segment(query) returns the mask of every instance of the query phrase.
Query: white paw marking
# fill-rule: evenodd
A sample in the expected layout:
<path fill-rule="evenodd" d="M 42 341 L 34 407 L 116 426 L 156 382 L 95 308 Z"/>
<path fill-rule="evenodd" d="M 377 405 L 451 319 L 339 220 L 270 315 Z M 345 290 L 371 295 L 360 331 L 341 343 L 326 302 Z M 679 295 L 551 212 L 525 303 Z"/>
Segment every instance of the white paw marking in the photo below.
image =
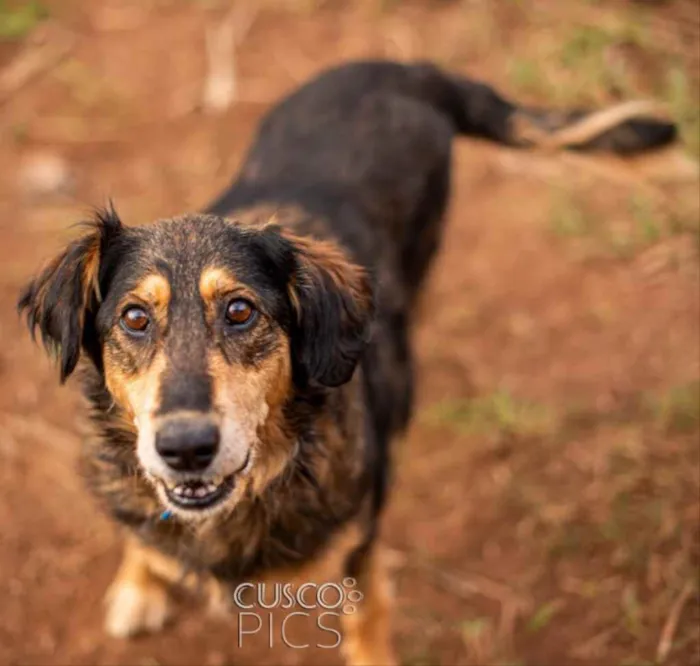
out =
<path fill-rule="evenodd" d="M 108 634 L 114 637 L 123 638 L 146 632 L 156 632 L 163 628 L 169 616 L 168 597 L 165 588 L 157 584 L 153 584 L 146 586 L 139 586 L 128 582 L 118 584 L 109 590 L 107 597 L 107 611 L 105 623 L 105 628 Z"/>

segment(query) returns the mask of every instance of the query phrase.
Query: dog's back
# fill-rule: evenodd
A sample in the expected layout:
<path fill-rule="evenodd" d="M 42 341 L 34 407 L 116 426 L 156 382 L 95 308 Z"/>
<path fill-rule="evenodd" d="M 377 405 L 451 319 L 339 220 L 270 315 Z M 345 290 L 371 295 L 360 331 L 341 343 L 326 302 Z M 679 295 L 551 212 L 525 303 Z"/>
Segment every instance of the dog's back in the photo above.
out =
<path fill-rule="evenodd" d="M 450 187 L 451 144 L 455 135 L 472 135 L 511 146 L 589 149 L 631 154 L 668 143 L 675 137 L 675 125 L 657 117 L 648 103 L 629 104 L 600 111 L 557 112 L 524 108 L 503 98 L 489 86 L 450 74 L 428 63 L 408 65 L 384 61 L 350 63 L 325 72 L 283 100 L 265 118 L 235 183 L 207 211 L 234 218 L 258 206 L 278 205 L 278 218 L 284 223 L 285 209 L 292 205 L 296 210 L 287 216 L 300 233 L 337 239 L 356 261 L 375 273 L 377 285 L 377 314 L 373 337 L 363 361 L 364 379 L 380 451 L 384 451 L 391 435 L 407 425 L 412 403 L 412 376 L 408 332 L 411 307 L 439 243 Z"/>
<path fill-rule="evenodd" d="M 488 86 L 446 73 L 431 64 L 406 65 L 384 61 L 351 63 L 325 72 L 278 104 L 261 123 L 258 134 L 233 187 L 208 209 L 212 212 L 226 215 L 257 202 L 293 202 L 326 219 L 329 231 L 366 266 L 373 267 L 390 259 L 400 272 L 403 283 L 413 294 L 421 283 L 437 242 L 435 221 L 441 217 L 449 192 L 450 143 L 456 134 L 477 136 L 512 146 L 544 145 L 633 153 L 672 141 L 675 135 L 674 125 L 649 115 L 647 106 L 629 105 L 590 114 L 583 111 L 560 113 L 522 108 L 502 98 Z"/>
<path fill-rule="evenodd" d="M 99 214 L 86 235 L 65 248 L 28 286 L 18 304 L 50 350 L 60 350 L 61 378 L 69 377 L 82 354 L 87 357 L 86 384 L 98 435 L 85 443 L 84 470 L 92 488 L 115 518 L 134 530 L 110 596 L 107 627 L 114 636 L 161 628 L 167 614 L 165 581 L 184 583 L 193 570 L 213 589 L 276 572 L 299 574 L 314 563 L 333 562 L 355 580 L 364 599 L 353 616 L 344 617 L 345 646 L 351 663 L 394 663 L 387 619 L 389 600 L 382 581 L 382 567 L 373 543 L 387 483 L 389 445 L 393 435 L 407 424 L 411 409 L 412 381 L 409 327 L 414 301 L 438 245 L 449 195 L 451 142 L 456 134 L 469 134 L 511 145 L 592 148 L 631 152 L 666 143 L 674 137 L 674 127 L 649 115 L 647 105 L 624 106 L 598 113 L 555 113 L 519 108 L 482 84 L 447 74 L 432 66 L 367 61 L 327 72 L 283 101 L 267 117 L 236 182 L 204 215 L 183 216 L 134 229 L 123 225 L 114 211 Z M 353 373 L 359 360 L 361 377 Z"/>

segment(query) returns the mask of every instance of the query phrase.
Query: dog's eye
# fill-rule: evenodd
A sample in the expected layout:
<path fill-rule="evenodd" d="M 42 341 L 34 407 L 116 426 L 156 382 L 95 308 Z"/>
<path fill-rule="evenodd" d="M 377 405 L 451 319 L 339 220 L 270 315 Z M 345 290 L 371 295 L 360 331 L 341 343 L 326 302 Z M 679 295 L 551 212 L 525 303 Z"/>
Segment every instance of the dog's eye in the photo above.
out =
<path fill-rule="evenodd" d="M 127 332 L 137 334 L 145 332 L 150 322 L 150 318 L 145 310 L 137 306 L 133 306 L 126 309 L 121 316 L 121 323 L 123 327 Z"/>
<path fill-rule="evenodd" d="M 236 298 L 229 302 L 226 309 L 226 319 L 228 324 L 235 327 L 242 327 L 252 322 L 256 313 L 256 311 L 251 303 L 244 299 Z"/>

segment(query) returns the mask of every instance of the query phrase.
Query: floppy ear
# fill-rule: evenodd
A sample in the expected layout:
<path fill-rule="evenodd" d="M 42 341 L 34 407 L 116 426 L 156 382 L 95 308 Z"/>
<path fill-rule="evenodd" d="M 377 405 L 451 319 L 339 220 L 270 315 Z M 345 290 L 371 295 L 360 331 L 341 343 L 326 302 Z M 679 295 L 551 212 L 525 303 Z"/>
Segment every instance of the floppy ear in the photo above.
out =
<path fill-rule="evenodd" d="M 26 314 L 27 324 L 34 338 L 38 329 L 44 346 L 51 355 L 56 354 L 60 359 L 60 377 L 62 384 L 76 367 L 83 346 L 94 359 L 97 349 L 96 333 L 94 327 L 94 314 L 101 296 L 99 286 L 101 258 L 108 242 L 122 231 L 122 224 L 113 209 L 97 212 L 94 221 L 88 224 L 90 232 L 72 243 L 45 268 L 23 291 L 18 302 L 18 311 Z"/>
<path fill-rule="evenodd" d="M 338 246 L 331 242 L 302 237 L 283 231 L 284 235 L 294 248 L 295 268 L 289 287 L 290 300 L 296 315 L 296 329 L 292 337 L 292 347 L 297 360 L 309 378 L 329 387 L 339 386 L 349 381 L 369 338 L 369 327 L 373 313 L 373 291 L 368 274 L 363 268 L 351 262 Z"/>
<path fill-rule="evenodd" d="M 269 240 L 272 232 L 277 238 L 277 243 L 268 243 L 268 249 L 273 251 L 277 266 L 284 266 L 289 297 L 294 317 L 291 329 L 292 353 L 295 375 L 303 381 L 311 380 L 328 387 L 339 386 L 349 381 L 369 338 L 369 329 L 373 313 L 373 291 L 369 275 L 364 269 L 351 261 L 337 245 L 332 242 L 297 236 L 283 228 L 269 226 L 265 231 Z"/>

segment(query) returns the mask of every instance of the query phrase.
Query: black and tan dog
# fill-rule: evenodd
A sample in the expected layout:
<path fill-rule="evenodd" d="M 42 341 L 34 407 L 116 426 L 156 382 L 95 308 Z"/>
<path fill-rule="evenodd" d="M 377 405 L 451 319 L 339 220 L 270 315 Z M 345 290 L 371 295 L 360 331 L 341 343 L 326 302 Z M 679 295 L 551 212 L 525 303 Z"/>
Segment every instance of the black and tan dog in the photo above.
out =
<path fill-rule="evenodd" d="M 390 443 L 409 423 L 413 384 L 409 331 L 412 308 L 438 244 L 450 187 L 450 146 L 456 134 L 479 136 L 513 146 L 541 145 L 634 152 L 671 142 L 675 127 L 653 115 L 645 104 L 633 104 L 598 113 L 557 113 L 523 109 L 503 99 L 489 87 L 441 71 L 431 65 L 365 61 L 328 71 L 284 100 L 266 118 L 236 182 L 206 211 L 132 228 L 123 225 L 113 210 L 97 214 L 85 236 L 70 245 L 29 285 L 19 301 L 31 327 L 59 357 L 61 378 L 68 378 L 81 358 L 97 436 L 86 442 L 83 459 L 88 484 L 114 518 L 129 528 L 125 557 L 109 595 L 107 629 L 116 636 L 161 628 L 167 614 L 167 584 L 197 579 L 220 598 L 234 583 L 276 575 L 312 576 L 322 562 L 334 564 L 337 576 L 355 576 L 365 598 L 355 614 L 347 617 L 343 646 L 351 664 L 394 663 L 387 614 L 388 600 L 375 539 L 387 488 Z"/>

